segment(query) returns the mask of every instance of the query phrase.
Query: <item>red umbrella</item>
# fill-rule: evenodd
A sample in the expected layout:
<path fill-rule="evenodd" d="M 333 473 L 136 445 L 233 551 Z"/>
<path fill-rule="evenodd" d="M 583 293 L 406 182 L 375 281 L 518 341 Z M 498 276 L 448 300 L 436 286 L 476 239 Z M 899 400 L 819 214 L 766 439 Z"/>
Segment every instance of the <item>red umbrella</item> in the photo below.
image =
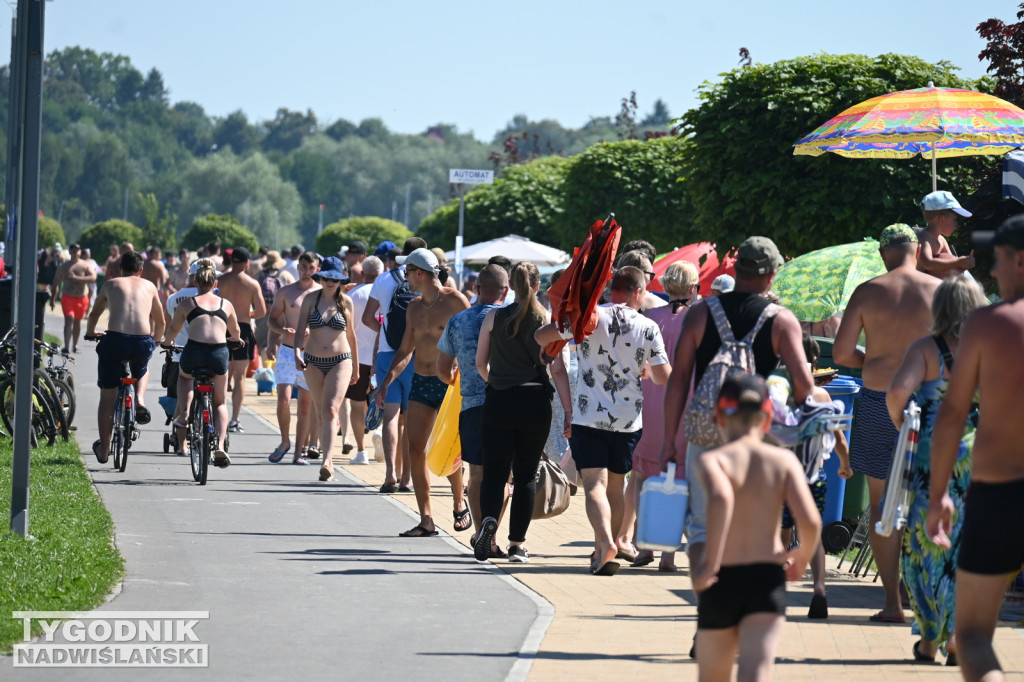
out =
<path fill-rule="evenodd" d="M 621 229 L 614 220 L 614 214 L 610 214 L 607 220 L 595 222 L 590 228 L 581 246 L 574 251 L 573 260 L 560 278 L 547 292 L 552 312 L 552 318 L 561 332 L 568 327 L 573 330 L 573 339 L 578 343 L 595 330 L 597 323 L 597 305 L 606 285 L 611 278 L 612 268 L 620 239 Z M 567 341 L 559 341 L 547 345 L 543 351 L 544 361 L 552 361 L 561 351 Z"/>
<path fill-rule="evenodd" d="M 731 255 L 725 255 L 724 262 L 720 261 L 713 244 L 706 242 L 702 242 L 681 247 L 659 258 L 653 265 L 655 276 L 654 280 L 648 285 L 648 290 L 662 292 L 663 288 L 659 280 L 671 264 L 683 260 L 688 261 L 696 265 L 699 271 L 700 293 L 705 295 L 710 291 L 711 285 L 715 278 L 723 274 L 735 275 L 735 258 Z"/>

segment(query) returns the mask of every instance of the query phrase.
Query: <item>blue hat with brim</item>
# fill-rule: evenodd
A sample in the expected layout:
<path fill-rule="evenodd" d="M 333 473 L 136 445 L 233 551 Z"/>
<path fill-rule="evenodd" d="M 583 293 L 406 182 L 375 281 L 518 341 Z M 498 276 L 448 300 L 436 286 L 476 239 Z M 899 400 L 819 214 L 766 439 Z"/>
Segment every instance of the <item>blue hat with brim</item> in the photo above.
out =
<path fill-rule="evenodd" d="M 388 252 L 396 247 L 395 243 L 391 241 L 382 241 L 374 251 L 374 255 L 382 259 L 387 256 Z"/>
<path fill-rule="evenodd" d="M 320 270 L 311 277 L 316 280 L 323 278 L 342 281 L 344 283 L 348 283 L 349 279 L 344 269 L 344 264 L 341 259 L 332 256 L 324 259 Z"/>

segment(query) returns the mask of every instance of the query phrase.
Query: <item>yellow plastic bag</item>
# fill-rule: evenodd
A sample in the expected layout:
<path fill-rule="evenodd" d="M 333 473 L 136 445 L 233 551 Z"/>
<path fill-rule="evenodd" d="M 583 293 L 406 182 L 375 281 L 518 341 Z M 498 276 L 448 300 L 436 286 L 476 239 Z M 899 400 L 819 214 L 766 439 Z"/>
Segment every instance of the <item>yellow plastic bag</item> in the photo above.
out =
<path fill-rule="evenodd" d="M 439 477 L 447 477 L 462 466 L 461 447 L 459 432 L 459 417 L 462 401 L 458 379 L 454 384 L 449 385 L 427 444 L 427 461 L 430 471 Z"/>

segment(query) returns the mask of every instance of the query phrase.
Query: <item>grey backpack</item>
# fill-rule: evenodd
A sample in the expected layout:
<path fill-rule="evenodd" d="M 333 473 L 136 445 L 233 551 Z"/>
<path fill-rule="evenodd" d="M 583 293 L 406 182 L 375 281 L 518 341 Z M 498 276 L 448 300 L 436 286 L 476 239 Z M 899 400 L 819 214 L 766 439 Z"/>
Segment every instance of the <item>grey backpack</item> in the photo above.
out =
<path fill-rule="evenodd" d="M 751 331 L 742 339 L 737 341 L 720 302 L 716 296 L 705 300 L 721 339 L 721 345 L 707 367 L 695 389 L 684 414 L 684 425 L 688 442 L 705 449 L 724 445 L 724 438 L 716 424 L 715 411 L 721 387 L 729 371 L 735 368 L 750 374 L 755 372 L 754 340 L 766 321 L 780 312 L 782 308 L 776 304 L 770 304 L 763 310 Z"/>

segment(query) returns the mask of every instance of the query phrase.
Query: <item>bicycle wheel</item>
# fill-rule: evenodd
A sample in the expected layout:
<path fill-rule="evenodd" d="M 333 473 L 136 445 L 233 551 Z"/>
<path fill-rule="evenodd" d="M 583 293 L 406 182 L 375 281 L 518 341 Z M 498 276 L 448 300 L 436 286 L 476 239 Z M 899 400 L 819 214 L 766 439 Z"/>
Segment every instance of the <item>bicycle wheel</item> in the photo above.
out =
<path fill-rule="evenodd" d="M 74 395 L 73 388 L 62 379 L 54 379 L 53 382 L 57 392 L 57 397 L 64 414 L 64 420 L 70 430 L 76 411 L 76 401 Z"/>
<path fill-rule="evenodd" d="M 110 452 L 113 456 L 112 461 L 113 467 L 119 471 L 123 471 L 122 464 L 123 448 L 123 444 L 127 436 L 122 427 L 123 420 L 125 393 L 124 387 L 120 387 L 118 391 L 117 401 L 115 407 L 114 421 L 110 448 Z"/>
<path fill-rule="evenodd" d="M 7 436 L 13 438 L 13 429 L 15 405 L 15 382 L 14 377 L 9 377 L 0 382 L 0 418 Z M 32 448 L 38 447 L 43 430 L 42 425 L 42 419 L 36 404 L 37 400 L 34 395 L 32 413 L 30 437 L 30 444 Z"/>
<path fill-rule="evenodd" d="M 46 412 L 49 417 L 47 427 L 53 429 L 53 441 L 58 435 L 65 441 L 69 440 L 70 436 L 69 424 L 65 416 L 61 398 L 54 381 L 44 369 L 38 367 L 34 372 L 34 388 L 39 390 L 40 400 L 46 404 Z"/>
<path fill-rule="evenodd" d="M 204 486 L 207 481 L 208 469 L 212 453 L 214 436 L 213 431 L 213 414 L 209 394 L 203 394 L 202 403 L 203 407 L 202 440 L 200 464 L 201 476 L 199 483 Z"/>
<path fill-rule="evenodd" d="M 134 391 L 133 386 L 129 385 L 126 392 L 127 396 L 121 412 L 122 452 L 119 464 L 119 472 L 125 472 L 130 446 L 133 439 L 134 419 L 134 408 L 128 408 L 129 402 L 134 407 Z"/>
<path fill-rule="evenodd" d="M 195 481 L 199 483 L 201 479 L 202 423 L 202 418 L 199 398 L 196 395 L 191 402 L 186 433 L 187 446 L 189 451 L 192 474 Z"/>

